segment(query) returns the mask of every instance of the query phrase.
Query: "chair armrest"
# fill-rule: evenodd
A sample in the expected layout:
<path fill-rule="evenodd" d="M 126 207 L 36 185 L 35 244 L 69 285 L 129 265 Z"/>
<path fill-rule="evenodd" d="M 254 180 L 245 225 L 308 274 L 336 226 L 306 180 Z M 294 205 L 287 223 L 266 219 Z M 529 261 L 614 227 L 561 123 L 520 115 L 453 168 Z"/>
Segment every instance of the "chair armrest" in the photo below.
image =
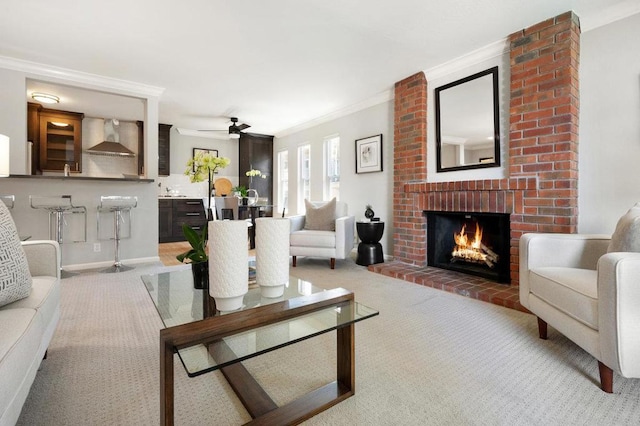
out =
<path fill-rule="evenodd" d="M 344 216 L 336 219 L 336 258 L 343 259 L 347 257 L 354 246 L 355 232 L 355 216 Z"/>
<path fill-rule="evenodd" d="M 56 241 L 48 240 L 34 240 L 32 241 L 23 241 L 22 245 L 25 252 L 30 272 L 32 276 L 53 276 L 60 279 L 60 271 L 61 259 L 60 246 Z"/>
<path fill-rule="evenodd" d="M 640 287 L 639 283 L 640 271 L 640 253 L 619 252 L 607 254 L 601 257 L 598 263 L 598 320 L 601 354 L 603 363 L 627 377 L 640 378 Z"/>
<path fill-rule="evenodd" d="M 291 232 L 299 231 L 303 229 L 304 228 L 306 216 L 304 215 L 294 215 L 296 216 L 291 216 L 289 217 L 291 226 L 290 231 Z"/>
<path fill-rule="evenodd" d="M 566 267 L 596 270 L 599 258 L 606 253 L 610 239 L 609 235 L 583 234 L 524 234 L 520 241 L 520 261 L 525 263 L 526 270 L 538 267 Z"/>
<path fill-rule="evenodd" d="M 598 259 L 606 253 L 610 239 L 609 235 L 585 234 L 560 234 L 538 233 L 529 233 L 522 235 L 519 244 L 519 270 L 520 302 L 523 306 L 528 307 L 529 284 L 529 271 L 537 267 L 564 267 L 596 270 Z"/>

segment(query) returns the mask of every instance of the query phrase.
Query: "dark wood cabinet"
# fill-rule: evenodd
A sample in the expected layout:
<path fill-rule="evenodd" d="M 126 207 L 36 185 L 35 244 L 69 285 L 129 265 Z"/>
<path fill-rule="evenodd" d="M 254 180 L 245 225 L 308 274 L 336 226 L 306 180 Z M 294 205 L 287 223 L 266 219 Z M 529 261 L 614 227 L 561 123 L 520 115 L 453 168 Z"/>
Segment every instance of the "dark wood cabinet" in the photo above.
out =
<path fill-rule="evenodd" d="M 170 130 L 172 126 L 167 124 L 159 124 L 158 141 L 158 174 L 161 176 L 168 176 L 170 173 Z"/>
<path fill-rule="evenodd" d="M 80 113 L 61 111 L 43 108 L 40 104 L 28 103 L 27 118 L 27 139 L 33 142 L 32 155 L 31 174 L 40 174 L 44 171 L 63 171 L 67 163 L 72 172 L 82 172 L 82 122 L 84 114 Z"/>
<path fill-rule="evenodd" d="M 158 135 L 158 176 L 168 176 L 170 173 L 170 132 L 172 125 L 168 124 L 159 124 Z M 144 161 L 145 157 L 144 150 L 144 122 L 138 121 L 137 123 L 139 131 L 138 132 L 138 172 L 140 175 L 144 175 Z"/>
<path fill-rule="evenodd" d="M 253 188 L 258 192 L 259 196 L 268 198 L 267 204 L 273 204 L 273 136 L 247 133 L 242 133 L 239 142 L 239 184 L 249 188 Z M 245 173 L 252 169 L 258 169 L 267 178 L 254 177 L 252 183 Z"/>
<path fill-rule="evenodd" d="M 206 222 L 203 200 L 199 199 L 183 198 L 185 199 L 159 199 L 159 243 L 170 242 L 185 241 L 186 239 L 182 230 L 182 225 L 186 223 L 192 227 L 196 232 L 200 232 L 204 226 Z"/>
<path fill-rule="evenodd" d="M 40 142 L 39 112 L 42 108 L 41 104 L 34 103 L 28 103 L 27 126 L 27 140 L 32 142 L 31 165 L 31 174 L 41 174 L 39 163 L 39 140 Z"/>
<path fill-rule="evenodd" d="M 159 199 L 159 242 L 166 242 L 171 241 L 173 225 L 172 224 L 172 200 L 168 199 Z"/>

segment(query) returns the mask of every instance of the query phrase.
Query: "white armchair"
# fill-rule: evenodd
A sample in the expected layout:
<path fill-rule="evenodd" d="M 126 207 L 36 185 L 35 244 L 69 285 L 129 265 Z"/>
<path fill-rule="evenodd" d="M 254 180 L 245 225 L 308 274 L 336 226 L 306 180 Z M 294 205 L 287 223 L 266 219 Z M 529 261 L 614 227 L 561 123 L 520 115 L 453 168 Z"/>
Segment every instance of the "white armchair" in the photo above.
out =
<path fill-rule="evenodd" d="M 520 241 L 520 303 L 538 317 L 539 334 L 541 339 L 547 339 L 547 323 L 553 327 L 597 359 L 598 363 L 602 390 L 609 393 L 613 392 L 613 370 L 627 378 L 640 378 L 640 252 L 607 252 L 610 241 L 609 236 L 570 234 L 524 234 Z"/>
<path fill-rule="evenodd" d="M 296 268 L 297 260 L 297 256 L 322 257 L 330 258 L 330 265 L 331 269 L 335 269 L 335 260 L 347 258 L 354 246 L 355 228 L 355 216 L 348 216 L 348 207 L 346 203 L 337 201 L 335 215 L 335 231 L 315 230 L 304 229 L 305 225 L 306 215 L 291 216 L 290 253 L 292 257 L 292 266 Z M 328 203 L 323 201 L 321 202 L 310 202 L 316 207 L 320 207 Z"/>

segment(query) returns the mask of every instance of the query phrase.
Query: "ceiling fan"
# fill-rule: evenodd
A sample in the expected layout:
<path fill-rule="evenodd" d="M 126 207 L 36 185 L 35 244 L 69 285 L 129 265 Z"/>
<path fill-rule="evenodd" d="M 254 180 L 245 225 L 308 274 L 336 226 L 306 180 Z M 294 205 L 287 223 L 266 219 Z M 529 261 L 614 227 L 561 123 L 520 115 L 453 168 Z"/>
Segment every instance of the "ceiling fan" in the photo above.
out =
<path fill-rule="evenodd" d="M 228 131 L 229 139 L 239 139 L 241 132 L 251 126 L 245 123 L 238 125 L 238 117 L 230 117 L 230 121 L 233 123 L 226 129 L 203 129 L 198 131 L 208 132 L 215 131 L 221 132 Z"/>

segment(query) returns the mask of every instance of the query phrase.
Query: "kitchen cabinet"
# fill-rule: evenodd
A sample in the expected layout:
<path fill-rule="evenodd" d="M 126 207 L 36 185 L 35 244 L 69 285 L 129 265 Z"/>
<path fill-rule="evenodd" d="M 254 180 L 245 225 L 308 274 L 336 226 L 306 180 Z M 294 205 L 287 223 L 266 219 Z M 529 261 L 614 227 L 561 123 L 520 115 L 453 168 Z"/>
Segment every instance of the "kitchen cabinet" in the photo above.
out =
<path fill-rule="evenodd" d="M 266 204 L 270 205 L 273 204 L 273 136 L 246 133 L 242 133 L 239 142 L 239 184 L 256 190 L 261 198 L 263 197 L 268 199 Z M 257 177 L 253 177 L 252 183 L 246 172 L 252 169 L 258 169 L 267 178 Z M 272 212 L 268 210 L 267 215 L 271 216 Z"/>
<path fill-rule="evenodd" d="M 203 200 L 198 198 L 182 198 L 162 199 L 159 200 L 159 243 L 170 242 L 185 241 L 186 239 L 182 230 L 182 225 L 186 223 L 192 227 L 196 232 L 200 232 L 206 223 L 206 218 L 204 208 Z"/>
<path fill-rule="evenodd" d="M 43 171 L 63 171 L 67 163 L 71 172 L 82 172 L 82 121 L 84 114 L 78 113 L 50 110 L 43 108 L 38 112 L 39 120 L 39 168 Z"/>
<path fill-rule="evenodd" d="M 30 170 L 32 175 L 41 174 L 39 167 L 39 142 L 40 138 L 39 131 L 39 111 L 43 108 L 40 104 L 28 102 L 27 127 L 27 140 L 32 142 L 32 146 Z"/>
<path fill-rule="evenodd" d="M 165 124 L 159 124 L 158 139 L 158 172 L 159 176 L 170 176 L 170 130 L 173 125 Z"/>
<path fill-rule="evenodd" d="M 170 132 L 172 125 L 159 123 L 158 132 L 158 176 L 169 176 L 170 172 Z M 138 136 L 138 172 L 140 175 L 144 175 L 144 122 L 138 120 L 137 124 L 139 129 Z"/>
<path fill-rule="evenodd" d="M 172 233 L 172 200 L 166 199 L 159 199 L 159 242 L 166 242 L 171 241 Z"/>

